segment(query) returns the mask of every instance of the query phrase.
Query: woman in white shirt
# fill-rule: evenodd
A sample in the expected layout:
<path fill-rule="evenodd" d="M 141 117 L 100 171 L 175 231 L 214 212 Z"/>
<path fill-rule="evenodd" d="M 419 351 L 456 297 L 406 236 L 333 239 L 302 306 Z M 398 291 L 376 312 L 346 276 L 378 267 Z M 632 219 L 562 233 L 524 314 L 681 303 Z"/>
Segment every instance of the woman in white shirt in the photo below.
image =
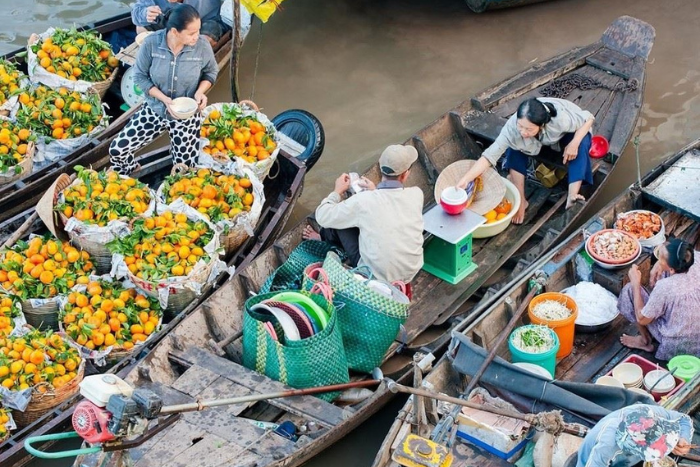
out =
<path fill-rule="evenodd" d="M 583 181 L 589 184 L 593 182 L 589 153 L 591 142 L 590 131 L 594 121 L 593 115 L 567 100 L 552 98 L 531 98 L 521 103 L 516 113 L 509 118 L 494 143 L 485 150 L 477 162 L 461 179 L 458 186 L 464 188 L 484 172 L 490 165 L 495 167 L 502 154 L 506 155 L 505 167 L 509 169 L 509 177 L 519 190 L 522 201 L 519 210 L 511 221 L 516 224 L 522 223 L 528 203 L 525 199 L 524 186 L 530 156 L 538 155 L 544 149 L 559 153 L 568 170 L 568 188 L 567 209 L 578 200 L 585 200 L 579 193 Z"/>

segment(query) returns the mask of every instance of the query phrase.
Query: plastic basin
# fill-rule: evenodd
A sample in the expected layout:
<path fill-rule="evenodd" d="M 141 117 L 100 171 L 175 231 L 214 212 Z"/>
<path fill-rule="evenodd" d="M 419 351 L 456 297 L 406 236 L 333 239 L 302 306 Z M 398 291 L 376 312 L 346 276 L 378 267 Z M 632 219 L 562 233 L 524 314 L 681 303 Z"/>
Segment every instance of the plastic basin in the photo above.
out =
<path fill-rule="evenodd" d="M 473 238 L 486 238 L 494 236 L 504 231 L 510 224 L 512 218 L 520 207 L 521 200 L 519 192 L 513 183 L 508 180 L 507 178 L 501 177 L 506 187 L 506 192 L 505 196 L 511 203 L 512 207 L 510 212 L 502 219 L 495 222 L 479 226 L 473 233 Z"/>
<path fill-rule="evenodd" d="M 534 297 L 530 302 L 528 306 L 528 316 L 533 324 L 545 325 L 554 330 L 559 339 L 560 347 L 555 357 L 562 358 L 568 356 L 572 351 L 574 342 L 575 328 L 575 321 L 578 315 L 578 308 L 574 300 L 570 297 L 562 293 L 556 292 L 547 292 Z M 559 302 L 565 305 L 572 313 L 568 318 L 561 320 L 552 320 L 550 321 L 537 317 L 534 313 L 535 306 L 547 300 L 551 300 Z"/>
<path fill-rule="evenodd" d="M 546 369 L 550 374 L 555 375 L 556 361 L 556 355 L 559 348 L 559 340 L 557 335 L 553 330 L 549 329 L 555 341 L 555 344 L 551 350 L 537 354 L 524 352 L 518 349 L 513 345 L 512 340 L 515 332 L 519 329 L 530 327 L 530 324 L 525 326 L 522 326 L 513 331 L 509 337 L 508 344 L 511 355 L 512 362 L 517 363 L 522 362 L 531 363 Z"/>

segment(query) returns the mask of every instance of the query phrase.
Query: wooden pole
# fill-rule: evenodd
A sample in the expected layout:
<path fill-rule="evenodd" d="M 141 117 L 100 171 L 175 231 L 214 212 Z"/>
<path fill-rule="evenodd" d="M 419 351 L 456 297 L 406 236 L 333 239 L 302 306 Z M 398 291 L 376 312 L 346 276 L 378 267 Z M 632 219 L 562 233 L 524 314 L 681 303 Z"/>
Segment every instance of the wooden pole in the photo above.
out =
<path fill-rule="evenodd" d="M 233 102 L 240 102 L 240 90 L 238 78 L 239 60 L 241 45 L 241 36 L 240 31 L 241 27 L 240 0 L 233 0 L 233 26 L 232 49 L 230 64 L 231 95 Z"/>

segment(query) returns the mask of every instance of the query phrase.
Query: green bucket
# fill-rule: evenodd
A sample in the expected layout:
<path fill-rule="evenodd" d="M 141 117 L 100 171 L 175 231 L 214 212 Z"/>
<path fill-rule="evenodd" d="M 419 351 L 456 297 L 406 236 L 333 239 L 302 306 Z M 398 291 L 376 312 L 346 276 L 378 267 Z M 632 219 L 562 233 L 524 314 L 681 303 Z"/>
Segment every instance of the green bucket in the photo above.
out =
<path fill-rule="evenodd" d="M 700 359 L 691 355 L 678 355 L 671 359 L 668 364 L 668 369 L 671 371 L 676 369 L 674 374 L 688 383 L 696 374 L 700 373 Z"/>
<path fill-rule="evenodd" d="M 537 365 L 549 371 L 550 375 L 555 375 L 556 357 L 560 344 L 557 334 L 551 329 L 540 325 L 526 325 L 515 329 L 509 337 L 508 342 L 509 349 L 512 357 L 512 363 L 525 362 Z M 516 332 L 524 328 L 534 328 L 545 329 L 550 332 L 554 340 L 555 344 L 552 348 L 544 352 L 536 354 L 525 352 L 516 348 L 512 342 L 514 336 Z"/>

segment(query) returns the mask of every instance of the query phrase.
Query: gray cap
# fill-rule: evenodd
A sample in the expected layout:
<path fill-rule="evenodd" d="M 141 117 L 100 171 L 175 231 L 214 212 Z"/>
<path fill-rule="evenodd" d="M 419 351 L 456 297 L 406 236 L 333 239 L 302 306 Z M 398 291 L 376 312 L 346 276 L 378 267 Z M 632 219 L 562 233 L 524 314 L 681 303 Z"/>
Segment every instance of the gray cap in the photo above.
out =
<path fill-rule="evenodd" d="M 382 173 L 389 176 L 397 176 L 407 171 L 418 158 L 418 152 L 413 146 L 405 145 L 390 145 L 384 150 L 379 159 L 379 166 Z"/>

